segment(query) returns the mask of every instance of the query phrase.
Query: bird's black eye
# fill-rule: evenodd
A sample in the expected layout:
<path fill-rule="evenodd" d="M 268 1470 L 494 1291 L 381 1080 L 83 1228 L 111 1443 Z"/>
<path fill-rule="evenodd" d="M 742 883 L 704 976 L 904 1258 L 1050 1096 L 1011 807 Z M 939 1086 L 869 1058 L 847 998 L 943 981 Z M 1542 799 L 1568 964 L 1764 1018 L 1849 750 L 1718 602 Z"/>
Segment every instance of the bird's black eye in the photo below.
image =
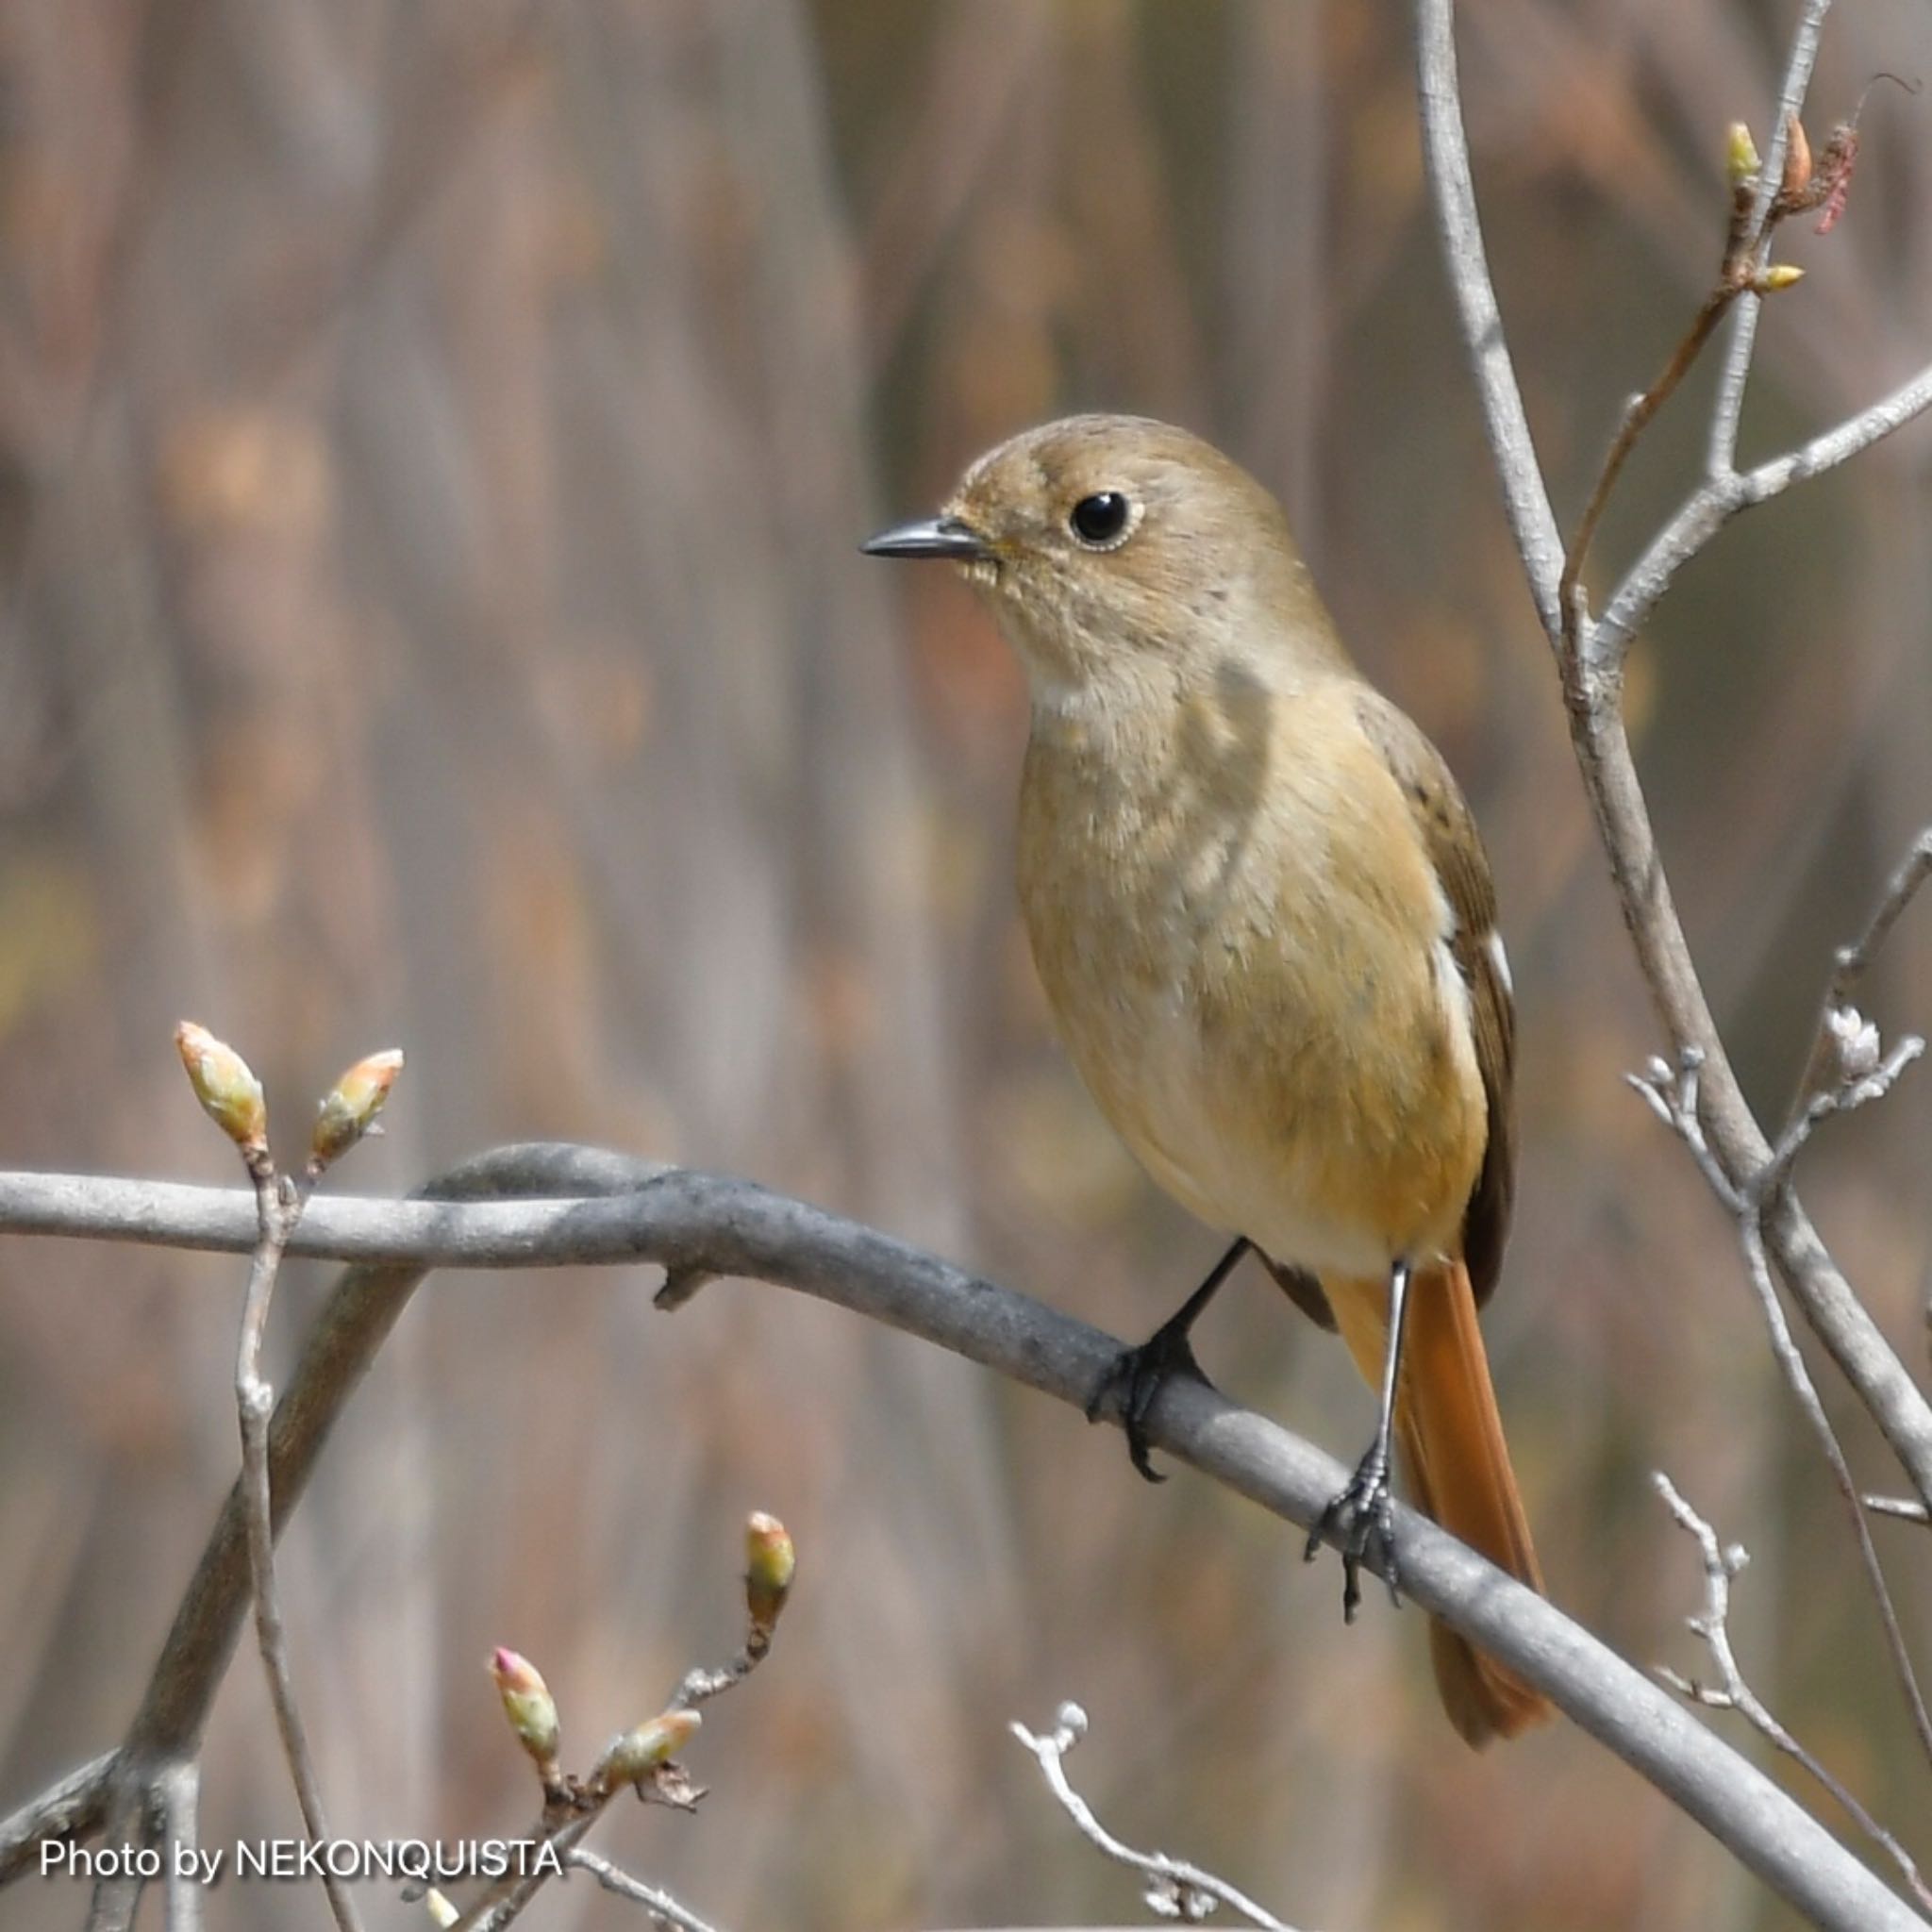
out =
<path fill-rule="evenodd" d="M 1089 547 L 1104 549 L 1112 547 L 1123 540 L 1127 530 L 1131 507 L 1128 497 L 1120 491 L 1107 491 L 1085 496 L 1074 505 L 1069 515 L 1070 528 L 1078 541 Z"/>

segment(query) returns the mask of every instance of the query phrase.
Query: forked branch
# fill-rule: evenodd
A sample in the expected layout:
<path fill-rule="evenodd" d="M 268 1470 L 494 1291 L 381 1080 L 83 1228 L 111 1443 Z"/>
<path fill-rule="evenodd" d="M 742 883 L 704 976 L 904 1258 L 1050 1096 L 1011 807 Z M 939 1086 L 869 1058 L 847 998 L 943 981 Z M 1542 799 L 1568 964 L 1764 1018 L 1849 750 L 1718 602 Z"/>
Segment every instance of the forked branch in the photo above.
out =
<path fill-rule="evenodd" d="M 416 1257 L 407 1265 L 353 1268 L 330 1296 L 277 1408 L 270 1442 L 278 1516 L 293 1508 L 334 1421 L 430 1259 L 497 1267 L 650 1261 L 677 1278 L 738 1276 L 791 1287 L 929 1341 L 1080 1409 L 1120 1350 L 1117 1340 L 878 1231 L 736 1179 L 648 1167 L 590 1149 L 532 1146 L 488 1155 L 433 1189 L 442 1206 L 315 1198 L 291 1248 Z M 1714 1834 L 1794 1908 L 1833 1932 L 1924 1932 L 1924 1922 L 1796 1804 L 1650 1682 L 1542 1598 L 1518 1586 L 1414 1511 L 1398 1509 L 1406 1593 L 1522 1675 Z M 0 1878 L 26 1868 L 41 1831 L 105 1806 L 121 1779 L 159 1756 L 192 1756 L 248 1598 L 238 1507 L 232 1498 L 181 1610 L 125 1751 L 94 1767 L 85 1793 L 67 1786 L 58 1807 L 38 1803 L 0 1828 Z M 1171 1384 L 1151 1417 L 1154 1445 L 1305 1529 L 1313 1525 L 1347 1474 L 1332 1457 L 1204 1385 Z M 125 1238 L 246 1249 L 252 1214 L 246 1194 L 172 1188 L 163 1208 L 152 1184 L 0 1174 L 0 1228 L 102 1225 Z M 553 1198 L 514 1203 L 474 1198 L 518 1188 Z"/>

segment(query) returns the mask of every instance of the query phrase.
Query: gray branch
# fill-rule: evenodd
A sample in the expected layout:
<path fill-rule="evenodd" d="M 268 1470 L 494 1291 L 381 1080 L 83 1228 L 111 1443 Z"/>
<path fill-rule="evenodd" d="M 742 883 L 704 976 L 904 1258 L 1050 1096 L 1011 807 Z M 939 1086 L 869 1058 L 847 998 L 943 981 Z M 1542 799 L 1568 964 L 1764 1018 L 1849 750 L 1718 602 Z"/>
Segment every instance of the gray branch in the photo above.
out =
<path fill-rule="evenodd" d="M 1724 471 L 1698 489 L 1632 567 L 1596 626 L 1581 620 L 1575 659 L 1566 662 L 1557 591 L 1563 557 L 1487 270 L 1457 91 L 1453 0 L 1416 0 L 1419 94 L 1439 230 L 1497 470 L 1534 603 L 1563 676 L 1577 759 L 1637 957 L 1676 1061 L 1701 1057 L 1704 1120 L 1716 1165 L 1730 1195 L 1748 1193 L 1774 1152 L 1744 1098 L 1706 999 L 1675 908 L 1618 707 L 1623 648 L 1686 562 L 1739 510 L 1862 450 L 1932 406 L 1932 368 L 1850 422 L 1741 476 Z M 1932 1504 L 1932 1408 L 1826 1249 L 1793 1193 L 1784 1191 L 1765 1221 L 1766 1244 L 1783 1280 L 1894 1452 L 1922 1500 Z M 1806 37 L 1814 37 L 1826 8 L 1813 0 L 1798 33 L 1781 106 L 1796 112 L 1810 68 Z"/>
<path fill-rule="evenodd" d="M 1264 1932 L 1294 1931 L 1230 1883 L 1202 1868 L 1162 1853 L 1142 1853 L 1109 1833 L 1068 1778 L 1064 1763 L 1067 1754 L 1086 1736 L 1089 1719 L 1077 1704 L 1061 1704 L 1053 1731 L 1038 1736 L 1017 1721 L 1008 1726 L 1014 1736 L 1035 1757 L 1051 1792 L 1083 1836 L 1106 1857 L 1140 1874 L 1144 1883 L 1143 1899 L 1160 1916 L 1198 1924 L 1222 1903 Z"/>
<path fill-rule="evenodd" d="M 1794 35 L 1754 201 L 1751 230 L 1764 236 L 1756 257 L 1760 270 L 1769 260 L 1770 240 L 1765 224 L 1782 175 L 1789 140 L 1789 122 L 1803 111 L 1826 17 L 1834 0 L 1807 0 L 1806 11 Z M 1738 432 L 1763 298 L 1747 289 L 1737 303 L 1717 391 L 1707 442 L 1707 472 L 1714 480 L 1728 475 L 1734 468 Z"/>
<path fill-rule="evenodd" d="M 341 1408 L 427 1266 L 438 1262 L 505 1266 L 647 1262 L 679 1273 L 749 1277 L 797 1290 L 921 1337 L 1080 1409 L 1120 1346 L 1115 1339 L 879 1231 L 738 1179 L 649 1167 L 588 1149 L 535 1145 L 482 1157 L 432 1188 L 438 1205 L 316 1199 L 292 1243 L 306 1253 L 388 1257 L 351 1269 L 329 1297 L 277 1409 L 271 1442 L 277 1525 L 287 1519 Z M 1711 1832 L 1813 1924 L 1848 1932 L 1896 1932 L 1926 1924 L 1794 1802 L 1648 1680 L 1557 1609 L 1412 1511 L 1398 1509 L 1406 1591 L 1525 1678 Z M 40 1835 L 96 1824 L 112 1790 L 145 1763 L 191 1754 L 245 1613 L 247 1591 L 239 1507 L 231 1497 L 180 1610 L 124 1751 L 95 1764 L 78 1796 L 73 1779 L 0 1827 L 0 1879 L 25 1870 Z M 1310 1528 L 1348 1474 L 1328 1455 L 1201 1384 L 1176 1383 L 1163 1394 L 1150 1422 L 1156 1446 L 1290 1522 Z M 253 1207 L 246 1193 L 72 1176 L 0 1175 L 0 1231 L 109 1235 L 227 1251 L 251 1245 Z M 476 1199 L 515 1187 L 553 1197 L 514 1203 Z"/>
<path fill-rule="evenodd" d="M 1731 1642 L 1728 1623 L 1731 1586 L 1750 1559 L 1742 1544 L 1722 1546 L 1713 1526 L 1684 1499 L 1664 1472 L 1654 1472 L 1653 1484 L 1676 1522 L 1698 1544 L 1706 1577 L 1706 1605 L 1702 1613 L 1686 1619 L 1688 1627 L 1706 1643 L 1720 1676 L 1714 1687 L 1659 1665 L 1655 1674 L 1682 1696 L 1714 1709 L 1737 1711 L 1776 1748 L 1805 1769 L 1893 1861 L 1922 1905 L 1932 1907 L 1932 1894 L 1907 1849 L 1862 1804 L 1849 1789 L 1777 1719 L 1744 1679 Z"/>
<path fill-rule="evenodd" d="M 1562 630 L 1557 591 L 1566 551 L 1541 475 L 1487 263 L 1462 115 L 1454 32 L 1454 0 L 1418 0 L 1418 80 L 1424 158 L 1456 306 L 1510 525 L 1545 633 L 1555 641 Z"/>

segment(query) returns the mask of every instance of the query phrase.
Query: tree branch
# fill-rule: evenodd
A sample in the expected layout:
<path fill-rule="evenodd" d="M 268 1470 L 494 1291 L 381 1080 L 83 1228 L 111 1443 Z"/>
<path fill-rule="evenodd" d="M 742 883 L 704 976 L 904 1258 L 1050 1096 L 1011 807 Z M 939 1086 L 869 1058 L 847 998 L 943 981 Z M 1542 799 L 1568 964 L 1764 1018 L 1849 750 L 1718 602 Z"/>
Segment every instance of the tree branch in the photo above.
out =
<path fill-rule="evenodd" d="M 1690 1700 L 1716 1709 L 1737 1711 L 1768 1740 L 1800 1765 L 1840 1806 L 1865 1834 L 1892 1859 L 1920 1903 L 1932 1908 L 1932 1894 L 1912 1858 L 1893 1834 L 1878 1822 L 1849 1789 L 1774 1716 L 1743 1678 L 1731 1644 L 1727 1623 L 1731 1584 L 1748 1561 L 1748 1553 L 1740 1543 L 1723 1548 L 1713 1528 L 1682 1496 L 1663 1472 L 1656 1472 L 1652 1482 L 1676 1522 L 1698 1543 L 1706 1577 L 1706 1607 L 1702 1614 L 1686 1619 L 1690 1630 L 1705 1641 L 1719 1673 L 1720 1684 L 1712 1687 L 1658 1666 L 1658 1678 Z"/>
<path fill-rule="evenodd" d="M 1800 117 L 1808 90 L 1824 23 L 1834 0 L 1809 0 L 1794 36 L 1752 209 L 1752 232 L 1757 236 L 1754 265 L 1761 270 L 1768 259 L 1770 242 L 1768 217 L 1780 185 L 1790 125 Z M 1727 476 L 1734 467 L 1738 431 L 1763 297 L 1748 291 L 1738 305 L 1737 317 L 1720 375 L 1707 446 L 1707 472 L 1714 480 Z"/>
<path fill-rule="evenodd" d="M 582 1148 L 532 1146 L 486 1155 L 433 1187 L 437 1197 L 500 1192 L 507 1185 L 571 1191 L 573 1199 L 524 1205 L 451 1205 L 431 1210 L 449 1256 L 471 1266 L 628 1261 L 770 1281 L 883 1321 L 1081 1408 L 1120 1349 L 1117 1340 L 881 1232 L 737 1179 L 657 1169 Z M 1835 1932 L 1898 1932 L 1925 1924 L 1786 1794 L 1589 1633 L 1413 1511 L 1398 1509 L 1405 1591 L 1538 1688 L 1707 1828 L 1795 1908 Z M 276 1413 L 271 1442 L 278 1521 L 294 1506 L 329 1429 L 425 1269 L 421 1258 L 406 1265 L 353 1268 L 328 1299 Z M 1175 1383 L 1161 1396 L 1150 1423 L 1155 1445 L 1305 1529 L 1314 1524 L 1347 1474 L 1332 1457 L 1201 1384 Z M 116 1771 L 158 1754 L 181 1755 L 196 1741 L 246 1605 L 246 1566 L 232 1496 L 172 1632 Z M 182 1191 L 201 1233 L 158 1217 L 153 1191 L 127 1184 L 10 1175 L 0 1178 L 0 1231 L 31 1219 L 45 1232 L 50 1202 L 75 1208 L 95 1192 L 142 1206 L 155 1241 L 231 1248 L 237 1229 L 218 1191 Z M 423 1205 L 316 1200 L 296 1239 L 309 1252 L 329 1252 L 331 1221 L 357 1252 L 426 1254 Z M 247 1196 L 227 1196 L 247 1216 Z"/>
<path fill-rule="evenodd" d="M 275 1283 L 288 1241 L 302 1218 L 306 1198 L 293 1183 L 277 1175 L 264 1150 L 258 1162 L 251 1162 L 259 1232 L 252 1257 L 238 1345 L 235 1385 L 243 1467 L 237 1491 L 242 1500 L 250 1591 L 254 1602 L 258 1641 L 279 1734 L 304 1823 L 311 1840 L 321 1843 L 330 1838 L 316 1773 L 295 1691 L 274 1556 L 275 1541 L 269 1428 L 275 1394 L 260 1371 L 260 1354 Z M 361 1932 L 361 1924 L 345 1879 L 325 1863 L 321 1880 L 340 1932 Z M 194 1777 L 192 1761 L 172 1766 L 164 1789 L 172 1791 L 182 1777 Z"/>
<path fill-rule="evenodd" d="M 1454 0 L 1418 0 L 1418 82 L 1425 165 L 1443 246 L 1446 267 L 1507 516 L 1543 628 L 1554 642 L 1562 636 L 1563 619 L 1557 589 L 1566 551 L 1538 462 L 1487 262 L 1462 115 L 1454 32 Z"/>
<path fill-rule="evenodd" d="M 1793 1122 L 1814 1095 L 1823 1089 L 1835 1053 L 1834 1016 L 1849 1010 L 1868 971 L 1898 921 L 1932 873 L 1932 825 L 1924 828 L 1895 871 L 1859 940 L 1838 950 L 1833 972 L 1823 1000 L 1814 1041 L 1792 1098 Z"/>
<path fill-rule="evenodd" d="M 1017 1721 L 1008 1726 L 1014 1737 L 1033 1755 L 1053 1795 L 1084 1837 L 1108 1857 L 1141 1874 L 1145 1903 L 1158 1917 L 1193 1923 L 1206 1918 L 1219 1903 L 1266 1932 L 1293 1932 L 1291 1928 L 1228 1882 L 1197 1866 L 1163 1853 L 1141 1853 L 1108 1832 L 1069 1780 L 1064 1767 L 1064 1757 L 1087 1735 L 1088 1718 L 1078 1704 L 1061 1704 L 1052 1731 L 1038 1737 Z"/>
<path fill-rule="evenodd" d="M 99 1829 L 106 1815 L 121 1754 L 112 1750 L 76 1768 L 0 1822 L 0 1886 L 21 1874 L 33 1863 L 39 1845 L 49 1841 L 85 1839 Z"/>
<path fill-rule="evenodd" d="M 1932 369 L 1844 425 L 1742 476 L 1721 474 L 1696 491 L 1627 574 L 1596 626 L 1579 617 L 1576 650 L 1567 652 L 1559 584 L 1563 558 L 1484 258 L 1456 84 L 1453 0 L 1416 0 L 1419 94 L 1439 230 L 1507 510 L 1535 603 L 1562 677 L 1575 754 L 1624 918 L 1674 1061 L 1701 1058 L 1704 1117 L 1713 1156 L 1732 1192 L 1748 1192 L 1774 1151 L 1743 1098 L 1699 981 L 1657 845 L 1618 705 L 1624 648 L 1680 568 L 1736 511 L 1854 454 L 1932 405 Z M 1932 1408 L 1844 1278 L 1793 1194 L 1784 1191 L 1764 1221 L 1768 1251 L 1808 1322 L 1873 1416 L 1922 1499 L 1932 1505 Z M 1787 76 L 1786 111 L 1800 109 L 1811 57 L 1800 43 Z M 1812 0 L 1800 42 L 1823 17 L 1825 0 Z M 1732 357 L 1749 358 L 1734 339 Z"/>
<path fill-rule="evenodd" d="M 573 1868 L 586 1871 L 605 1889 L 642 1907 L 653 1922 L 681 1932 L 714 1932 L 714 1928 L 669 1894 L 633 1876 L 594 1852 L 578 1847 L 571 1850 L 566 1862 Z"/>

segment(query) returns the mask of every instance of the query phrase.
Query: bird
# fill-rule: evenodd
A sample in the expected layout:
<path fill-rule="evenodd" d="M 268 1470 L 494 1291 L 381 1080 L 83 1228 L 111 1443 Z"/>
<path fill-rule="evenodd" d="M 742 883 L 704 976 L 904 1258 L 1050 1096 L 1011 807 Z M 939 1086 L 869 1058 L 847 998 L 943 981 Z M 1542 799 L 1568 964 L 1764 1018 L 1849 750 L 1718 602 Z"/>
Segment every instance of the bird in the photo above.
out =
<path fill-rule="evenodd" d="M 1231 458 L 1188 430 L 1142 417 L 1085 413 L 1026 429 L 976 459 L 937 515 L 887 529 L 860 546 L 870 556 L 950 561 L 983 600 L 1024 670 L 1031 707 L 1017 823 L 1017 891 L 1034 960 L 1059 1038 L 1098 1107 L 1153 1180 L 1231 1244 L 1176 1314 L 1114 1365 L 1089 1412 L 1121 1411 L 1135 1466 L 1151 1479 L 1147 1422 L 1169 1376 L 1199 1373 L 1189 1338 L 1194 1321 L 1251 1248 L 1303 1310 L 1341 1338 L 1379 1401 L 1375 1438 L 1307 1541 L 1341 1549 L 1347 1618 L 1359 1603 L 1358 1566 L 1377 1559 L 1393 1593 L 1399 1572 L 1390 1492 L 1393 1443 L 1419 1507 L 1512 1576 L 1541 1592 L 1542 1579 L 1503 1431 L 1477 1317 L 1499 1274 L 1514 1189 L 1512 990 L 1490 868 L 1474 820 L 1445 761 L 1421 729 L 1361 675 L 1342 644 L 1274 495 Z M 1470 1745 L 1516 1735 L 1551 1713 L 1534 1687 L 1440 1621 L 1430 1624 L 1432 1664 L 1445 1712 Z"/>

